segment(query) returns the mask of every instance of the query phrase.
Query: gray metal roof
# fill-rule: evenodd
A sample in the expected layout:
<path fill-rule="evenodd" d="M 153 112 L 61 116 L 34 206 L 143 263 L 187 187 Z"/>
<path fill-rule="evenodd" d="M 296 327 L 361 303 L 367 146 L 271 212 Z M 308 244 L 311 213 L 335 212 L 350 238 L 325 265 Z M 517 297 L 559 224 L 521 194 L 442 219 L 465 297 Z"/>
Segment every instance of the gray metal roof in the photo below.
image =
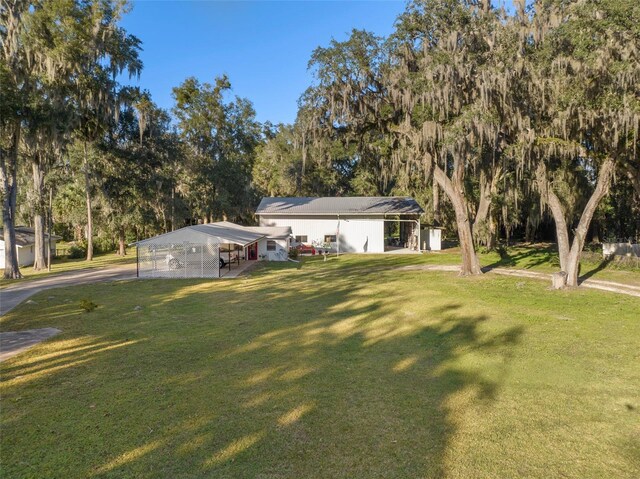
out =
<path fill-rule="evenodd" d="M 239 228 L 248 231 L 260 234 L 270 239 L 277 239 L 286 238 L 292 235 L 292 231 L 291 227 L 287 226 L 280 227 L 276 226 L 244 226 L 224 221 L 215 223 L 214 223 L 214 224 L 226 227 L 233 228 Z"/>
<path fill-rule="evenodd" d="M 19 226 L 15 227 L 16 243 L 17 246 L 22 247 L 31 245 L 35 244 L 35 229 L 28 227 Z M 4 232 L 2 228 L 0 228 L 0 240 L 4 241 Z M 63 238 L 52 234 L 51 236 L 52 240 L 59 240 Z M 45 231 L 45 242 L 48 241 L 48 235 Z"/>
<path fill-rule="evenodd" d="M 373 215 L 388 214 L 392 215 L 411 214 L 420 214 L 425 212 L 412 197 L 263 197 L 256 211 L 257 215 L 336 215 L 340 214 L 359 215 Z"/>
<path fill-rule="evenodd" d="M 143 240 L 139 241 L 135 244 L 139 245 L 159 243 L 191 241 L 196 242 L 203 238 L 209 239 L 216 243 L 224 244 L 227 243 L 237 244 L 241 246 L 245 246 L 254 243 L 267 235 L 250 231 L 239 225 L 214 223 L 204 224 L 189 226 L 167 233 Z"/>

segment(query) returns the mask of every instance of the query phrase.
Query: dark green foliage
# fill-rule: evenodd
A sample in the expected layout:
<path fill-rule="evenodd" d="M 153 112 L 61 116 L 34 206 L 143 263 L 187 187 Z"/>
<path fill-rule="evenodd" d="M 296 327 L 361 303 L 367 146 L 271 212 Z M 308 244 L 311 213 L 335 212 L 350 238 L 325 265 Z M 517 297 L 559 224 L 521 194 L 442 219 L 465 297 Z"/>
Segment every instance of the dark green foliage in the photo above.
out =
<path fill-rule="evenodd" d="M 86 313 L 90 313 L 94 311 L 98 306 L 96 303 L 88 299 L 82 299 L 80 302 L 80 306 L 82 310 Z"/>
<path fill-rule="evenodd" d="M 87 251 L 86 247 L 86 243 L 75 243 L 70 245 L 67 251 L 67 256 L 71 259 L 77 259 L 85 257 Z"/>
<path fill-rule="evenodd" d="M 291 248 L 288 254 L 289 259 L 290 258 L 296 260 L 299 258 L 299 250 L 295 248 Z"/>

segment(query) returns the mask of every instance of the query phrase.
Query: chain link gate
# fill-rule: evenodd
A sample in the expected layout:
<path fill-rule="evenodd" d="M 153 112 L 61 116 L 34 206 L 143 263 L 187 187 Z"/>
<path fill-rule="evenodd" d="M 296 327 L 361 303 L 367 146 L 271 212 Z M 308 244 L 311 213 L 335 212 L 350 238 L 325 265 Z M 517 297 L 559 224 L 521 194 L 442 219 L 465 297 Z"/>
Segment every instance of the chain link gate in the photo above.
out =
<path fill-rule="evenodd" d="M 218 278 L 220 274 L 220 249 L 218 243 L 190 243 L 186 242 L 177 244 L 173 243 L 157 243 L 145 245 L 138 248 L 138 277 L 143 278 Z"/>

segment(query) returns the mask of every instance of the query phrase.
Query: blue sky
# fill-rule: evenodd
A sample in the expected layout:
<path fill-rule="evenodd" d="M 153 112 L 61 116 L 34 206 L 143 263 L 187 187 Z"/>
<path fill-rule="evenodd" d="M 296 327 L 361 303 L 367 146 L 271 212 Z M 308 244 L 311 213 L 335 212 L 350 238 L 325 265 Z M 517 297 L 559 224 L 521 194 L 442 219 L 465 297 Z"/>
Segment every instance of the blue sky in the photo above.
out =
<path fill-rule="evenodd" d="M 203 82 L 213 82 L 216 76 L 226 73 L 230 79 L 234 94 L 252 100 L 259 121 L 292 123 L 295 119 L 298 98 L 310 84 L 311 77 L 307 70 L 307 64 L 313 50 L 318 46 L 327 46 L 331 39 L 345 40 L 352 28 L 366 29 L 384 37 L 392 32 L 395 19 L 404 9 L 405 1 L 232 1 L 153 1 L 133 0 L 133 10 L 120 22 L 124 28 L 141 39 L 143 43 L 142 57 L 144 68 L 139 81 L 133 80 L 127 81 L 150 91 L 155 102 L 168 110 L 174 105 L 170 90 L 189 76 L 194 76 Z"/>

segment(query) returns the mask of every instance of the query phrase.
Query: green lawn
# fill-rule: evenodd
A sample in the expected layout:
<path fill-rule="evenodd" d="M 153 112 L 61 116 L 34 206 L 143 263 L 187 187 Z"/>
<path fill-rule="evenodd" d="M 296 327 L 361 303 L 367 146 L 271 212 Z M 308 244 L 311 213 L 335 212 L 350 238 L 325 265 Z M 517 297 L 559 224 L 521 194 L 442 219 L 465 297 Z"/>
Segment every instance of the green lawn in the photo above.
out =
<path fill-rule="evenodd" d="M 552 273 L 560 270 L 558 255 L 555 244 L 522 244 L 511 246 L 505 251 L 501 253 L 495 251 L 487 252 L 479 252 L 479 259 L 483 267 L 493 267 L 523 269 L 541 272 Z M 640 258 L 635 261 L 631 260 L 624 264 L 617 261 L 607 261 L 602 259 L 601 252 L 594 252 L 584 251 L 581 263 L 580 273 L 581 277 L 599 280 L 612 281 L 640 286 Z M 460 264 L 459 251 L 456 247 L 439 252 L 428 253 L 438 264 Z"/>
<path fill-rule="evenodd" d="M 494 251 L 488 252 L 478 252 L 482 267 L 497 267 L 521 269 L 552 273 L 559 270 L 559 262 L 555 245 L 543 244 L 524 244 L 509 247 L 505 253 L 500 254 Z M 131 264 L 135 263 L 136 257 L 135 247 L 127 249 L 127 256 L 122 257 L 114 253 L 98 255 L 90 262 L 83 259 L 69 259 L 65 257 L 54 259 L 51 273 L 46 270 L 40 271 L 35 271 L 30 267 L 21 268 L 24 280 L 39 279 L 50 275 L 73 271 L 111 266 Z M 640 286 L 640 261 L 626 265 L 619 265 L 601 260 L 598 254 L 584 254 L 588 257 L 581 262 L 581 275 L 586 278 L 613 281 Z M 427 261 L 434 264 L 456 265 L 460 263 L 459 248 L 451 248 L 443 251 L 426 253 Z M 426 260 L 416 255 L 405 255 L 401 261 L 405 264 L 418 264 Z M 17 282 L 13 280 L 5 280 L 0 278 L 0 289 Z"/>
<path fill-rule="evenodd" d="M 84 258 L 76 259 L 70 259 L 66 257 L 53 258 L 51 271 L 45 270 L 36 271 L 30 266 L 20 268 L 24 280 L 37 279 L 49 276 L 50 275 L 79 270 L 101 268 L 108 266 L 131 264 L 135 264 L 136 260 L 136 248 L 128 248 L 126 257 L 120 256 L 116 253 L 111 253 L 95 255 L 92 261 L 88 261 Z M 16 280 L 6 280 L 0 278 L 0 288 L 16 283 Z"/>
<path fill-rule="evenodd" d="M 396 270 L 398 266 L 417 262 L 441 262 L 442 256 L 354 256 L 266 266 L 241 280 L 154 280 L 92 285 L 44 292 L 0 319 L 0 330 L 56 326 L 64 333 L 0 365 L 2 401 L 0 447 L 2 478 L 441 478 L 638 478 L 640 471 L 640 299 L 592 290 L 552 291 L 541 281 L 491 275 L 467 279 L 445 272 Z M 87 298 L 101 305 L 93 313 L 82 313 L 78 303 Z"/>

